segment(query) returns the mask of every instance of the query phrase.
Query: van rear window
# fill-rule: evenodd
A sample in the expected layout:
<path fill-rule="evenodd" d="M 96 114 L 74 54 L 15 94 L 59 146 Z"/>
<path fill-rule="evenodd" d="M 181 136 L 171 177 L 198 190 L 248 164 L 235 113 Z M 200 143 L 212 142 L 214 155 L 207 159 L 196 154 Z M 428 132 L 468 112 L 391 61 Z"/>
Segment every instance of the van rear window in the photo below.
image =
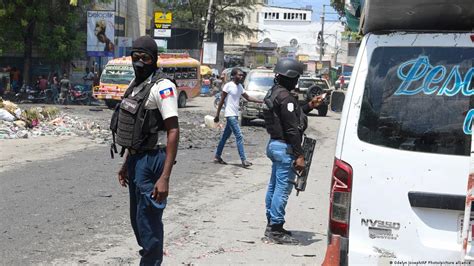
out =
<path fill-rule="evenodd" d="M 396 149 L 440 154 L 463 155 L 469 156 L 470 152 L 470 136 L 466 130 L 470 129 L 471 121 L 468 114 L 470 110 L 474 108 L 474 70 L 473 66 L 474 56 L 474 48 L 450 47 L 380 47 L 375 49 L 371 58 L 366 81 L 358 127 L 358 136 L 360 140 L 377 145 Z"/>

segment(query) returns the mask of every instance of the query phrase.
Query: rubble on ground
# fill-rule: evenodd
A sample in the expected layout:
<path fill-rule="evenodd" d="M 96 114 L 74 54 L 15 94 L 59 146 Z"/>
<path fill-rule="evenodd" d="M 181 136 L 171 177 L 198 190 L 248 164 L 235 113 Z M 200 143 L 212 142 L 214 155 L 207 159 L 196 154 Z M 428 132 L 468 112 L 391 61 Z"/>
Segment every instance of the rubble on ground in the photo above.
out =
<path fill-rule="evenodd" d="M 0 139 L 10 139 L 29 138 L 43 136 L 81 136 L 90 137 L 100 143 L 107 143 L 111 138 L 110 132 L 107 127 L 96 122 L 76 117 L 63 113 L 56 107 L 51 106 L 45 107 L 32 107 L 23 111 L 15 104 L 8 101 L 0 101 L 0 109 L 3 113 L 8 112 L 9 115 L 0 116 Z"/>
<path fill-rule="evenodd" d="M 110 144 L 112 141 L 112 135 L 109 129 L 110 116 L 106 115 L 97 116 L 93 121 L 90 117 L 75 113 L 67 108 L 60 109 L 54 106 L 40 107 L 33 107 L 23 110 L 16 105 L 10 102 L 0 100 L 0 110 L 4 110 L 9 113 L 9 117 L 13 116 L 14 119 L 4 120 L 0 119 L 0 140 L 5 139 L 10 139 L 33 138 L 43 136 L 78 136 L 90 138 L 99 144 Z M 194 111 L 180 110 L 179 118 L 180 128 L 180 136 L 179 149 L 192 149 L 215 148 L 219 141 L 225 126 L 225 120 L 221 118 L 220 127 L 216 128 L 210 128 L 205 125 L 204 118 L 206 114 L 201 111 Z M 261 131 L 266 129 L 258 127 L 240 127 L 244 137 L 253 135 L 257 131 Z M 235 146 L 235 138 L 233 135 L 227 140 L 227 145 Z M 87 111 L 99 111 L 95 109 Z"/>

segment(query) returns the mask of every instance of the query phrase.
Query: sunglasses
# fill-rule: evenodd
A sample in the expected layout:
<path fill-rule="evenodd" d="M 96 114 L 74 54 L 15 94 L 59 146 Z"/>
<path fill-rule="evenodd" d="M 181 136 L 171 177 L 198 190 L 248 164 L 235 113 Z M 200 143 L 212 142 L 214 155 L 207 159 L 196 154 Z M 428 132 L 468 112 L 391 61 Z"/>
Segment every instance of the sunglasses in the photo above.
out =
<path fill-rule="evenodd" d="M 132 61 L 136 62 L 141 60 L 143 63 L 147 64 L 151 64 L 153 60 L 151 56 L 148 54 L 144 53 L 134 52 L 132 55 Z"/>

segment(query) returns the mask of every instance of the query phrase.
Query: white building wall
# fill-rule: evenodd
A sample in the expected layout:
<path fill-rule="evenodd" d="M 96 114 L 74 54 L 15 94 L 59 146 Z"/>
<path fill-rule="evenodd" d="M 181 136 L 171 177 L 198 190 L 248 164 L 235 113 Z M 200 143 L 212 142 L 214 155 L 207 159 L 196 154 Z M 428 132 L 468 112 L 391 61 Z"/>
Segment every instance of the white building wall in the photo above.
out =
<path fill-rule="evenodd" d="M 318 22 L 311 22 L 312 10 L 275 7 L 268 6 L 263 8 L 259 14 L 259 30 L 262 32 L 258 34 L 258 41 L 262 41 L 267 38 L 278 44 L 278 47 L 290 46 L 290 41 L 295 38 L 298 43 L 297 48 L 297 54 L 304 54 L 308 55 L 312 58 L 319 59 L 319 46 L 317 46 L 317 39 L 319 31 L 321 31 L 321 24 Z M 331 22 L 333 23 L 325 23 L 325 41 L 327 44 L 324 60 L 330 60 L 330 54 L 334 52 L 335 40 L 335 36 L 336 32 L 342 32 L 345 28 L 339 23 Z M 291 14 L 289 18 L 287 14 Z M 337 46 L 341 45 L 338 42 Z"/>

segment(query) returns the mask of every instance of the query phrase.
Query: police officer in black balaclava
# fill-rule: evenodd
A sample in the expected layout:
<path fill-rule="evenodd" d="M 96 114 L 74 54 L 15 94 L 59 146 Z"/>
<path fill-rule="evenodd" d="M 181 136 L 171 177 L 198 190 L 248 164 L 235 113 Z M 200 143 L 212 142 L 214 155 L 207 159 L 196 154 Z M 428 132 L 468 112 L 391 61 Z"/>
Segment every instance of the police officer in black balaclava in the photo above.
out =
<path fill-rule="evenodd" d="M 163 240 L 164 236 L 162 218 L 168 194 L 171 171 L 176 157 L 179 134 L 179 130 L 177 106 L 177 93 L 175 84 L 157 72 L 158 49 L 155 42 L 150 36 L 144 36 L 137 39 L 133 44 L 131 55 L 135 78 L 125 93 L 119 107 L 114 114 L 111 124 L 112 132 L 115 132 L 113 145 L 119 144 L 125 154 L 125 161 L 118 174 L 119 181 L 122 186 L 129 187 L 130 201 L 131 223 L 138 243 L 142 248 L 139 253 L 142 257 L 139 265 L 161 265 L 163 257 Z"/>
<path fill-rule="evenodd" d="M 295 176 L 295 171 L 301 171 L 305 165 L 302 146 L 301 145 L 303 133 L 307 126 L 307 120 L 305 115 L 322 103 L 323 98 L 319 96 L 314 97 L 310 102 L 300 107 L 298 101 L 290 92 L 295 89 L 300 75 L 303 74 L 303 65 L 294 59 L 286 58 L 278 61 L 274 69 L 275 74 L 275 84 L 267 94 L 264 101 L 267 108 L 264 111 L 265 125 L 270 138 L 267 148 L 267 155 L 272 162 L 272 172 L 269 183 L 265 200 L 266 206 L 267 228 L 266 226 L 265 235 L 269 241 L 279 244 L 298 244 L 297 240 L 293 238 L 291 233 L 283 228 L 285 221 L 285 209 L 289 195 L 292 189 Z"/>

